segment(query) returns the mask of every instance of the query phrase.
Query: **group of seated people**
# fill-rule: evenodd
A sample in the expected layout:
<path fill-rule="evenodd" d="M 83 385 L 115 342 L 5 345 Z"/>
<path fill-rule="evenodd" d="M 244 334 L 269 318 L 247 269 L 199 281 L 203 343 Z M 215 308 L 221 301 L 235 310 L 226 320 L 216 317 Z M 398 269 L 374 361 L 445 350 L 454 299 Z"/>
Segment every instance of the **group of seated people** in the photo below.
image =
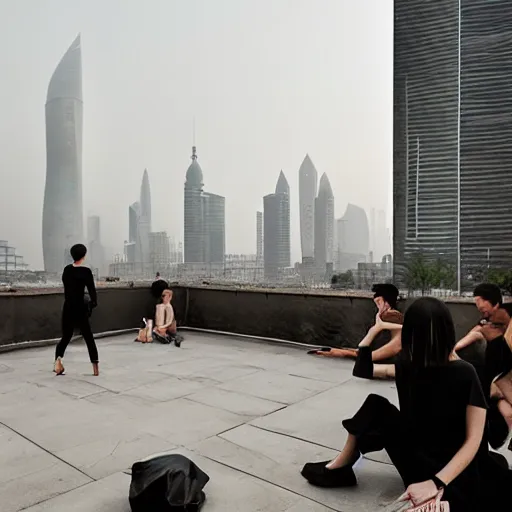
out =
<path fill-rule="evenodd" d="M 171 302 L 172 302 L 173 293 L 166 281 L 157 272 L 155 281 L 151 284 L 151 297 L 152 297 L 144 323 L 144 327 L 140 332 L 136 341 L 140 341 L 144 343 L 152 342 L 154 337 L 158 341 L 165 344 L 174 343 L 175 347 L 180 347 L 182 338 L 177 333 L 177 329 L 176 320 Z"/>
<path fill-rule="evenodd" d="M 466 337 L 457 342 L 452 317 L 446 305 L 435 298 L 421 298 L 411 304 L 402 318 L 396 309 L 398 290 L 392 285 L 374 286 L 374 300 L 378 309 L 376 321 L 356 349 L 319 349 L 315 354 L 334 357 L 355 357 L 354 376 L 367 379 L 395 378 L 400 409 L 379 395 L 371 394 L 352 418 L 342 421 L 348 437 L 343 450 L 333 460 L 307 463 L 301 473 L 311 484 L 321 487 L 346 487 L 357 485 L 354 467 L 363 454 L 385 449 L 403 481 L 408 498 L 416 505 L 423 504 L 442 492 L 452 512 L 474 512 L 510 509 L 509 489 L 512 485 L 512 473 L 505 458 L 488 447 L 497 449 L 504 445 L 512 427 L 512 334 L 511 309 L 503 301 L 500 289 L 492 284 L 481 284 L 474 291 L 475 301 L 482 318 Z M 462 359 L 457 352 L 480 340 L 486 344 L 484 360 L 472 364 Z M 371 346 L 386 330 L 389 341 L 379 349 L 372 352 Z"/>

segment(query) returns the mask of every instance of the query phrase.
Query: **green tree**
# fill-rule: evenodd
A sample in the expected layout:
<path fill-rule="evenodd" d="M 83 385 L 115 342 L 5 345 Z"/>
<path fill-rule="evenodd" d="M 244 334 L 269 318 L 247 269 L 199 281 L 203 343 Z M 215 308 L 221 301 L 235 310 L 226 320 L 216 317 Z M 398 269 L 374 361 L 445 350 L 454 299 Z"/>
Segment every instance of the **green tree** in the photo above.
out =
<path fill-rule="evenodd" d="M 500 287 L 504 291 L 511 295 L 512 295 L 512 270 L 504 269 L 489 269 L 487 273 L 487 281 Z"/>
<path fill-rule="evenodd" d="M 406 268 L 405 283 L 409 291 L 418 290 L 424 295 L 432 288 L 452 288 L 456 280 L 454 268 L 439 259 L 434 262 L 430 262 L 420 253 L 416 253 L 411 258 Z"/>

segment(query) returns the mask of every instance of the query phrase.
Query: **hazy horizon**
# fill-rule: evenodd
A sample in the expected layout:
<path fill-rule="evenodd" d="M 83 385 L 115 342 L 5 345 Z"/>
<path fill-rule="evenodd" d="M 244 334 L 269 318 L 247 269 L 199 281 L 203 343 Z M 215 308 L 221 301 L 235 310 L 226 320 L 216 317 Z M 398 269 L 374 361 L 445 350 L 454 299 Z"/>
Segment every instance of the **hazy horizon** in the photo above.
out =
<path fill-rule="evenodd" d="M 128 233 L 128 206 L 138 199 L 144 168 L 148 169 L 151 188 L 153 231 L 164 230 L 177 240 L 183 240 L 183 188 L 193 142 L 193 118 L 199 162 L 204 172 L 205 191 L 226 196 L 226 253 L 256 253 L 256 211 L 262 210 L 262 196 L 273 192 L 281 168 L 291 188 L 292 261 L 300 260 L 298 170 L 307 152 L 320 174 L 327 172 L 335 197 L 336 218 L 342 216 L 348 202 L 370 209 L 385 210 L 390 226 L 391 212 L 392 127 L 393 5 L 392 0 L 276 0 L 270 1 L 208 0 L 149 0 L 143 4 L 132 0 L 45 0 L 0 0 L 0 38 L 4 77 L 2 81 L 0 135 L 2 142 L 0 161 L 4 197 L 0 205 L 0 239 L 7 239 L 34 269 L 42 268 L 41 218 L 46 168 L 44 108 L 48 84 L 55 67 L 79 32 L 82 40 L 84 115 L 83 173 L 84 225 L 88 215 L 100 215 L 103 241 L 109 260 L 113 251 L 120 252 Z"/>

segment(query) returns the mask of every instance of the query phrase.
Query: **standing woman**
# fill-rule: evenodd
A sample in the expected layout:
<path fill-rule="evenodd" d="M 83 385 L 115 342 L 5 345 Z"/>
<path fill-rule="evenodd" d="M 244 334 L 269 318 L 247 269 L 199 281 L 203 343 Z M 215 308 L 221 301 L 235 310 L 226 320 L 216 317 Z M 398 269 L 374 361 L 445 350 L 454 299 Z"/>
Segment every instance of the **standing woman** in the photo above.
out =
<path fill-rule="evenodd" d="M 62 375 L 65 371 L 62 361 L 66 349 L 73 335 L 75 328 L 79 328 L 87 346 L 91 363 L 92 363 L 94 376 L 99 376 L 98 359 L 98 353 L 89 321 L 91 310 L 97 306 L 97 295 L 92 272 L 89 268 L 83 266 L 87 250 L 83 244 L 77 244 L 71 248 L 70 253 L 74 263 L 66 266 L 63 272 L 62 278 L 65 298 L 62 314 L 62 338 L 56 348 L 55 365 L 54 370 L 57 375 Z M 85 298 L 85 287 L 89 293 L 90 301 L 86 303 Z"/>

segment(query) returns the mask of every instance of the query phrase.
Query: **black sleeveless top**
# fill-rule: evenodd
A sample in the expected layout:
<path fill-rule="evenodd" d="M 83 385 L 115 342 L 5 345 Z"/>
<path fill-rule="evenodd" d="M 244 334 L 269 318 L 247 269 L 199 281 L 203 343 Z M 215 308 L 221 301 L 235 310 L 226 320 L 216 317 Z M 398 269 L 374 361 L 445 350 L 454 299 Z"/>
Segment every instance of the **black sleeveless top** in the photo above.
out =
<path fill-rule="evenodd" d="M 487 343 L 485 358 L 485 385 L 490 387 L 492 382 L 503 377 L 512 370 L 512 352 L 503 335 Z"/>

